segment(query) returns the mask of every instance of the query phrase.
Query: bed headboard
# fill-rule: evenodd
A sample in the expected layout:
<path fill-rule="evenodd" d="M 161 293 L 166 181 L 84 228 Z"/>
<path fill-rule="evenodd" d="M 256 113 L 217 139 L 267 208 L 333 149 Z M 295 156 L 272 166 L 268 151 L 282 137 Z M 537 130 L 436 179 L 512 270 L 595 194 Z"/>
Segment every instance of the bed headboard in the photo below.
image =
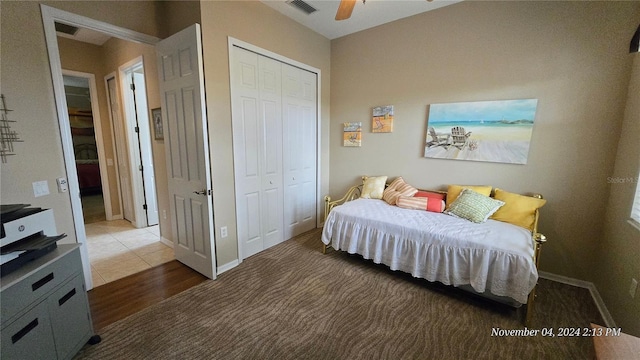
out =
<path fill-rule="evenodd" d="M 98 159 L 97 149 L 96 144 L 86 143 L 84 144 L 80 144 L 74 145 L 75 160 L 91 160 Z"/>

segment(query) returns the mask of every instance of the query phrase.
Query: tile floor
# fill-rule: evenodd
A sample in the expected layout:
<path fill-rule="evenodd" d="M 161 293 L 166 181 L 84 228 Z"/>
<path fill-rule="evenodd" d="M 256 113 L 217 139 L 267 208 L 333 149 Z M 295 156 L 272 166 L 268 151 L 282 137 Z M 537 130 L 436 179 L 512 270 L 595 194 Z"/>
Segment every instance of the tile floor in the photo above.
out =
<path fill-rule="evenodd" d="M 113 281 L 175 259 L 173 249 L 160 241 L 159 226 L 138 229 L 134 227 L 127 220 L 114 220 L 86 224 L 87 244 L 92 273 L 94 287 Z"/>

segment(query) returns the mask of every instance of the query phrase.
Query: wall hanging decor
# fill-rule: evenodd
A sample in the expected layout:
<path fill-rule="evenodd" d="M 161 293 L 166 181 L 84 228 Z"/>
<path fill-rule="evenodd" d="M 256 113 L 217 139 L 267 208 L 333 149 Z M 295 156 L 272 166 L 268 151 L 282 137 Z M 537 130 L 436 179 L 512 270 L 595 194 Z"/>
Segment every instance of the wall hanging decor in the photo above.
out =
<path fill-rule="evenodd" d="M 362 122 L 351 122 L 349 123 L 344 123 L 343 138 L 343 143 L 345 147 L 361 147 Z"/>
<path fill-rule="evenodd" d="M 433 104 L 429 106 L 428 112 L 425 157 L 434 158 L 494 162 L 517 164 L 526 164 L 527 160 L 537 105 L 537 99 L 523 99 L 519 100 L 487 101 Z"/>
<path fill-rule="evenodd" d="M 373 108 L 372 126 L 372 132 L 377 133 L 388 133 L 393 131 L 394 109 L 393 105 L 389 105 L 385 106 L 379 106 Z"/>
<path fill-rule="evenodd" d="M 156 108 L 151 110 L 153 122 L 154 132 L 154 139 L 157 140 L 164 140 L 163 125 L 161 112 L 161 108 Z"/>
<path fill-rule="evenodd" d="M 13 131 L 10 126 L 10 123 L 14 123 L 17 121 L 9 120 L 8 115 L 11 110 L 8 109 L 6 105 L 5 97 L 2 93 L 0 96 L 0 158 L 3 164 L 7 162 L 7 157 L 10 156 L 15 155 L 13 144 L 16 142 L 23 142 L 19 137 L 16 131 Z"/>

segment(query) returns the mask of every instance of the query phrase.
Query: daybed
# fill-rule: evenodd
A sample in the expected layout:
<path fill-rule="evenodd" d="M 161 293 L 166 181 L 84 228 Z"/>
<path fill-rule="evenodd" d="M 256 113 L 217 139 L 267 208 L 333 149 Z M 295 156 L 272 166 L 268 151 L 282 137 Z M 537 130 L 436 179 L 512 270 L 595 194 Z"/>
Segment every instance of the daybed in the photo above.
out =
<path fill-rule="evenodd" d="M 363 184 L 351 188 L 342 199 L 332 201 L 329 196 L 325 197 L 325 222 L 322 235 L 323 253 L 327 246 L 353 254 L 358 254 L 377 263 L 385 264 L 393 270 L 399 270 L 430 281 L 435 281 L 472 291 L 486 297 L 517 307 L 527 303 L 525 323 L 530 323 L 538 274 L 537 268 L 541 245 L 547 239 L 537 231 L 538 215 L 537 207 L 532 214 L 531 223 L 527 228 L 491 218 L 481 223 L 476 223 L 444 213 L 403 208 L 393 205 L 382 199 L 361 198 Z M 447 209 L 453 202 L 447 201 Z M 538 200 L 541 205 L 545 200 Z"/>

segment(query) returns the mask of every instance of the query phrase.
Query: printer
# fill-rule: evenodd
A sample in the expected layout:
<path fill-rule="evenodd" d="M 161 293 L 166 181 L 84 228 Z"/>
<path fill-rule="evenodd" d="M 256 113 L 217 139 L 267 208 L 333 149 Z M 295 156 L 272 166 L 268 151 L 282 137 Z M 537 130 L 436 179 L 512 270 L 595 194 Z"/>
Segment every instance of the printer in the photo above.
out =
<path fill-rule="evenodd" d="M 0 205 L 0 277 L 20 268 L 23 264 L 36 259 L 56 249 L 58 240 L 65 238 L 65 234 L 57 234 L 53 213 L 52 209 L 44 209 L 36 207 L 32 207 L 28 204 L 13 204 L 9 205 Z"/>

